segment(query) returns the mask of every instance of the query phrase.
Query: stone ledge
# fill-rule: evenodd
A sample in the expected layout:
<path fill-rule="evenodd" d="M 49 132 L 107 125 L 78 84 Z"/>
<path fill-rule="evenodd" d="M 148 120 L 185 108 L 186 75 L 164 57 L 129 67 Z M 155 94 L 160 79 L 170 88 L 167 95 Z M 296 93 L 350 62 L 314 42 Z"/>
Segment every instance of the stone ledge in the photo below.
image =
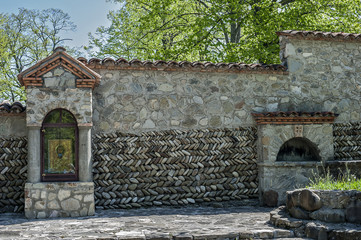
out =
<path fill-rule="evenodd" d="M 326 222 L 339 223 L 343 223 L 348 222 L 361 224 L 361 192 L 356 190 L 340 191 L 342 190 L 323 190 L 301 189 L 295 189 L 297 190 L 287 192 L 287 200 L 286 207 L 291 216 L 302 219 L 312 219 Z"/>
<path fill-rule="evenodd" d="M 291 217 L 286 211 L 286 206 L 280 206 L 280 207 L 270 212 L 270 222 L 273 226 L 278 227 L 285 229 L 292 230 L 296 237 L 307 237 L 313 239 L 332 239 L 336 240 L 353 239 L 361 239 L 361 226 L 358 224 L 347 223 L 343 224 L 328 223 L 312 220 L 302 220 Z"/>

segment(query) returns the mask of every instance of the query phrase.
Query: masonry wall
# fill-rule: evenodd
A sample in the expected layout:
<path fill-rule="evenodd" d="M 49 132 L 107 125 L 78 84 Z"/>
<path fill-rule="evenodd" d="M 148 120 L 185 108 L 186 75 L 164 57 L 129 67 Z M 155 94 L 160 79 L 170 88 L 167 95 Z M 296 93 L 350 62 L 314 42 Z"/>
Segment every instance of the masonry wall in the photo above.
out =
<path fill-rule="evenodd" d="M 25 115 L 11 114 L 9 115 L 0 115 L 0 212 L 6 211 L 17 212 L 23 211 L 24 207 L 24 187 L 27 176 L 27 143 L 25 119 Z"/>
<path fill-rule="evenodd" d="M 93 170 L 94 174 L 96 205 L 106 208 L 127 208 L 156 205 L 182 205 L 208 201 L 219 201 L 241 199 L 258 196 L 258 176 L 256 149 L 256 127 L 247 127 L 249 128 L 186 130 L 150 131 L 139 134 L 127 134 L 119 132 L 104 134 L 95 134 L 93 138 Z"/>
<path fill-rule="evenodd" d="M 292 39 L 281 36 L 280 40 L 281 50 L 281 58 L 288 67 L 289 74 L 288 87 L 290 95 L 290 99 L 288 104 L 289 110 L 302 111 L 331 111 L 340 114 L 335 121 L 339 123 L 360 122 L 361 118 L 360 98 L 361 92 L 361 46 L 360 42 L 342 41 L 332 41 L 312 40 Z"/>
<path fill-rule="evenodd" d="M 108 207 L 126 207 L 157 204 L 179 204 L 188 198 L 200 201 L 205 198 L 197 190 L 184 192 L 176 190 L 170 195 L 169 191 L 179 180 L 172 178 L 157 179 L 152 182 L 161 182 L 160 187 L 155 183 L 148 183 L 145 192 L 140 192 L 139 185 L 143 188 L 142 181 L 149 181 L 142 171 L 134 169 L 127 173 L 123 169 L 135 164 L 147 166 L 153 170 L 153 174 L 174 171 L 172 165 L 163 165 L 160 169 L 154 162 L 167 162 L 172 151 L 166 147 L 160 152 L 149 150 L 154 156 L 142 156 L 141 152 L 146 150 L 126 143 L 132 139 L 137 139 L 148 133 L 152 136 L 174 139 L 174 135 L 163 134 L 179 130 L 190 134 L 202 130 L 211 132 L 215 129 L 228 128 L 230 132 L 238 128 L 255 126 L 251 112 L 300 111 L 310 112 L 319 111 L 330 111 L 340 114 L 336 121 L 340 124 L 359 124 L 361 117 L 360 99 L 361 91 L 360 69 L 361 45 L 356 42 L 315 41 L 281 38 L 281 56 L 284 64 L 288 66 L 288 72 L 267 72 L 251 71 L 237 72 L 197 71 L 192 68 L 175 71 L 142 68 L 130 70 L 124 69 L 118 70 L 104 65 L 94 69 L 102 75 L 100 86 L 95 89 L 93 95 L 93 113 L 94 169 L 97 205 Z M 280 163 L 271 174 L 273 179 L 279 179 L 274 183 L 286 180 L 276 178 L 283 169 L 289 172 L 301 173 L 302 181 L 296 180 L 295 184 L 308 182 L 313 164 L 299 166 Z M 359 151 L 358 132 L 348 130 L 345 137 L 358 141 L 342 141 L 343 148 L 350 150 L 348 160 L 357 160 Z M 240 171 L 236 177 L 225 171 L 227 181 L 239 181 L 246 174 Z M 106 151 L 125 155 L 129 150 L 133 153 L 126 157 L 108 157 L 101 155 Z M 339 138 L 335 135 L 335 159 L 340 159 Z M 210 149 L 202 153 L 207 157 L 213 157 Z M 180 176 L 198 185 L 196 179 Z M 206 171 L 202 161 L 197 170 Z M 252 148 L 252 155 L 257 156 L 257 148 Z M 331 136 L 332 127 L 328 127 L 326 133 Z M 170 202 L 169 197 L 173 194 L 176 201 Z M 180 143 L 180 147 L 187 148 L 188 144 Z M 258 165 L 253 174 L 258 175 Z M 168 189 L 164 194 L 163 183 Z M 127 140 L 115 140 L 120 136 Z M 103 168 L 98 166 L 112 166 L 113 168 Z M 219 185 L 224 188 L 224 182 L 220 181 Z M 338 133 L 338 124 L 333 132 Z M 236 146 L 230 151 L 238 151 Z M 174 162 L 183 162 L 181 158 Z M 181 166 L 185 171 L 189 167 Z M 257 186 L 258 191 L 258 181 L 253 181 Z M 223 196 L 217 195 L 219 201 Z M 107 142 L 120 141 L 111 144 Z M 220 145 L 215 145 L 216 151 Z M 225 160 L 230 156 L 224 155 Z M 315 138 L 322 139 L 322 135 Z M 201 137 L 202 142 L 207 140 Z M 277 154 L 277 148 L 273 154 Z M 326 160 L 332 160 L 332 156 Z"/>

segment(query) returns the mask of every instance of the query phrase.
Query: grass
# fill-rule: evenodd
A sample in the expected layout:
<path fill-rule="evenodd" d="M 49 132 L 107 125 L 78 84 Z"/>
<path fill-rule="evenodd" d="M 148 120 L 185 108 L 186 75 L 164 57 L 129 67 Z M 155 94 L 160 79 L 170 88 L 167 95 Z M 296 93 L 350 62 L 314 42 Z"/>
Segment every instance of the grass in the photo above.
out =
<path fill-rule="evenodd" d="M 310 184 L 305 188 L 309 188 L 321 190 L 356 190 L 361 191 L 361 179 L 356 178 L 356 176 L 350 173 L 350 170 L 349 170 L 346 165 L 346 170 L 342 177 L 337 178 L 337 179 L 333 177 L 330 173 L 329 169 L 322 175 L 321 176 L 317 174 L 313 174 L 314 176 L 312 180 L 311 178 Z"/>

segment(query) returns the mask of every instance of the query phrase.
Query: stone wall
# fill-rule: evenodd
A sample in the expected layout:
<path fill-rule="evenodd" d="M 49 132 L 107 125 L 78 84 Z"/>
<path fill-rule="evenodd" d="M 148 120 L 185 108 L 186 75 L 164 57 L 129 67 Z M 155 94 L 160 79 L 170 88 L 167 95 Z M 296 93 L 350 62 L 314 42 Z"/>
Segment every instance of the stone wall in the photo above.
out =
<path fill-rule="evenodd" d="M 359 106 L 361 91 L 361 81 L 359 77 L 361 57 L 361 45 L 357 42 L 317 41 L 281 38 L 281 54 L 284 64 L 288 66 L 288 72 L 261 73 L 256 71 L 253 74 L 249 71 L 242 72 L 190 71 L 186 68 L 172 71 L 167 71 L 159 67 L 154 69 L 141 68 L 132 70 L 116 70 L 113 65 L 107 69 L 107 65 L 97 65 L 93 69 L 103 76 L 99 87 L 94 89 L 93 99 L 94 113 L 93 119 L 95 132 L 109 133 L 115 130 L 134 133 L 153 130 L 202 128 L 252 126 L 254 122 L 251 116 L 251 112 L 284 111 L 330 111 L 340 114 L 336 121 L 341 123 L 356 122 L 361 120 L 361 110 Z"/>
<path fill-rule="evenodd" d="M 41 126 L 43 120 L 47 113 L 54 109 L 61 108 L 68 110 L 74 115 L 77 121 L 78 125 L 85 125 L 92 122 L 92 88 L 76 88 L 75 86 L 76 76 L 75 76 L 67 70 L 60 67 L 58 67 L 44 75 L 44 86 L 39 88 L 28 87 L 26 90 L 28 101 L 27 99 L 26 122 L 27 126 Z"/>
<path fill-rule="evenodd" d="M 272 74 L 229 73 L 207 72 L 187 72 L 187 70 L 169 71 L 141 70 L 117 70 L 95 69 L 103 76 L 99 87 L 94 89 L 93 98 L 93 133 L 110 133 L 114 131 L 119 131 L 133 133 L 140 133 L 144 131 L 157 131 L 169 129 L 231 128 L 236 128 L 240 126 L 250 126 L 255 124 L 250 113 L 256 111 L 276 111 L 280 109 L 286 110 L 290 107 L 286 104 L 290 101 L 288 80 L 283 71 Z"/>
<path fill-rule="evenodd" d="M 139 135 L 116 132 L 107 134 L 95 134 L 93 138 L 93 166 L 95 189 L 96 205 L 108 208 L 127 208 L 156 205 L 181 205 L 191 203 L 207 201 L 218 201 L 254 197 L 258 197 L 258 173 L 255 140 L 256 142 L 256 127 L 234 129 L 214 129 L 192 130 L 185 131 L 177 130 L 145 132 Z"/>
<path fill-rule="evenodd" d="M 6 114 L 7 115 L 0 115 L 0 137 L 8 138 L 9 137 L 23 137 L 27 135 L 26 124 L 25 114 L 10 115 Z"/>
<path fill-rule="evenodd" d="M 361 209 L 361 192 L 354 190 L 343 191 L 339 190 L 318 190 L 298 189 L 296 190 L 287 192 L 287 202 L 286 207 L 292 217 L 303 219 L 312 219 L 325 222 L 340 223 L 348 222 L 361 224 L 361 217 L 360 213 Z"/>
<path fill-rule="evenodd" d="M 74 217 L 94 215 L 95 211 L 94 200 L 94 184 L 87 182 L 73 182 L 65 183 L 26 183 L 25 188 L 25 214 L 27 218 L 45 218 L 68 217 Z"/>
<path fill-rule="evenodd" d="M 0 137 L 0 212 L 4 211 L 7 212 L 11 211 L 18 212 L 22 212 L 24 208 L 24 185 L 26 181 L 27 177 L 27 137 L 20 137 L 6 138 Z"/>
<path fill-rule="evenodd" d="M 281 52 L 280 53 L 281 59 L 288 68 L 289 76 L 287 83 L 287 88 L 289 92 L 289 100 L 287 105 L 294 111 L 329 111 L 341 114 L 336 118 L 336 122 L 344 123 L 361 121 L 360 97 L 361 93 L 361 80 L 360 76 L 361 64 L 361 44 L 357 41 L 342 41 L 315 39 L 316 40 L 298 39 L 294 39 L 281 36 L 280 41 Z M 277 109 L 282 111 L 282 108 Z"/>
<path fill-rule="evenodd" d="M 335 160 L 361 160 L 361 122 L 356 122 L 354 123 L 341 123 L 333 125 L 334 149 Z"/>

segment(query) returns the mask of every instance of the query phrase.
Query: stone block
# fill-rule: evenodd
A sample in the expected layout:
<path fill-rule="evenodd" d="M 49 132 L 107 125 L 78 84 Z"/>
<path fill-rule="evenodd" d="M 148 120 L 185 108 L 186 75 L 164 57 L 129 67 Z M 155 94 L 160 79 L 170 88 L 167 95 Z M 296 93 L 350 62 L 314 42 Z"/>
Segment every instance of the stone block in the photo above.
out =
<path fill-rule="evenodd" d="M 348 222 L 357 223 L 361 224 L 361 202 L 360 200 L 356 200 L 349 204 L 345 211 L 346 215 L 346 219 Z"/>
<path fill-rule="evenodd" d="M 322 221 L 326 222 L 337 223 L 341 222 L 345 222 L 345 213 L 343 209 L 333 209 L 325 207 L 311 213 L 310 214 L 309 216 L 313 219 Z"/>
<path fill-rule="evenodd" d="M 328 239 L 337 240 L 355 239 L 361 239 L 361 230 L 356 231 L 354 230 L 349 231 L 339 230 L 332 230 L 328 235 Z"/>
<path fill-rule="evenodd" d="M 73 198 L 70 198 L 66 200 L 61 202 L 61 206 L 64 211 L 75 211 L 80 210 L 80 205 L 79 201 Z"/>
<path fill-rule="evenodd" d="M 46 212 L 38 212 L 37 215 L 38 220 L 39 219 L 46 218 Z"/>
<path fill-rule="evenodd" d="M 308 237 L 312 239 L 327 240 L 327 231 L 326 227 L 325 227 L 321 225 L 316 225 L 315 223 L 311 222 L 306 225 L 305 231 L 306 237 Z"/>
<path fill-rule="evenodd" d="M 306 220 L 310 219 L 309 212 L 301 208 L 297 207 L 293 207 L 287 210 L 289 211 L 289 212 L 292 217 L 300 219 L 304 219 Z"/>
<path fill-rule="evenodd" d="M 38 210 L 44 210 L 46 206 L 45 207 L 45 202 L 43 201 L 36 201 L 35 204 L 35 209 Z"/>
<path fill-rule="evenodd" d="M 274 238 L 290 238 L 294 237 L 294 232 L 290 230 L 279 229 L 275 229 L 277 230 L 274 230 Z"/>
<path fill-rule="evenodd" d="M 308 211 L 312 211 L 320 209 L 322 207 L 322 203 L 320 198 L 318 195 L 311 191 L 307 189 L 305 189 L 301 191 L 299 198 L 299 206 Z"/>
<path fill-rule="evenodd" d="M 71 194 L 70 190 L 68 190 L 60 189 L 58 193 L 58 199 L 61 201 L 65 200 L 63 199 L 69 198 Z"/>

